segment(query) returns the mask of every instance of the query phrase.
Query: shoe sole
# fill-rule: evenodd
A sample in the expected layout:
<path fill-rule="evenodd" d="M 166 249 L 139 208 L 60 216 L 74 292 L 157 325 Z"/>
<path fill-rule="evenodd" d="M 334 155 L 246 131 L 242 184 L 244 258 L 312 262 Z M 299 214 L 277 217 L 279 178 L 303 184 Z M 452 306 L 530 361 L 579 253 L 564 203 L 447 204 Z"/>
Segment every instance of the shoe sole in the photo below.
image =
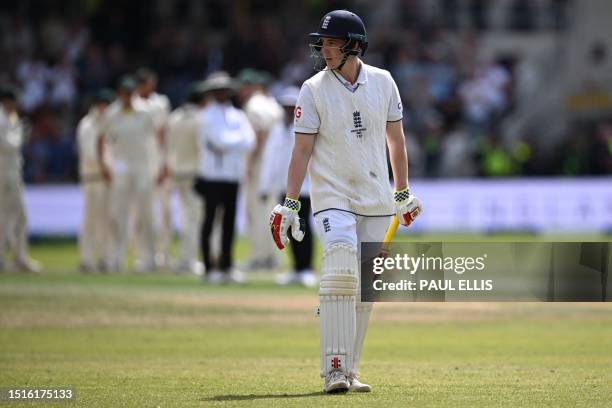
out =
<path fill-rule="evenodd" d="M 324 389 L 324 392 L 328 394 L 332 394 L 345 393 L 349 391 L 349 386 L 346 384 L 340 383 L 339 383 L 331 385 L 329 389 Z"/>

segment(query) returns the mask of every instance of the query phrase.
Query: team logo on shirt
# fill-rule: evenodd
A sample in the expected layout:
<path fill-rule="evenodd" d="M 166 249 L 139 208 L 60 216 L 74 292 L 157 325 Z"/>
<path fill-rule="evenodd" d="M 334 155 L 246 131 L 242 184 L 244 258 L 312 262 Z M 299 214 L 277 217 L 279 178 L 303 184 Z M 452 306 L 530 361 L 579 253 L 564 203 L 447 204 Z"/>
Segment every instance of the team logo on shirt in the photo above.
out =
<path fill-rule="evenodd" d="M 363 127 L 361 115 L 359 111 L 355 111 L 354 113 L 353 111 L 353 121 L 354 129 L 350 131 L 356 134 L 357 138 L 362 138 L 362 137 L 364 133 L 367 129 Z"/>
<path fill-rule="evenodd" d="M 295 118 L 298 119 L 301 117 L 301 108 L 300 106 L 296 106 L 294 113 L 295 114 Z"/>
<path fill-rule="evenodd" d="M 324 229 L 325 232 L 327 233 L 331 231 L 331 226 L 328 218 L 326 217 L 327 218 L 323 218 L 322 222 Z"/>

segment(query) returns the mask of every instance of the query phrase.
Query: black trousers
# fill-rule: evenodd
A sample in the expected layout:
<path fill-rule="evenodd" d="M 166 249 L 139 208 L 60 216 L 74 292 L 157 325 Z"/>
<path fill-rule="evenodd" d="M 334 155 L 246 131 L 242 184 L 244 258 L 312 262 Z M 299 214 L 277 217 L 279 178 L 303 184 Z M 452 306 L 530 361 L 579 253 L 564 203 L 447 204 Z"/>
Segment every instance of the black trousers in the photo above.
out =
<path fill-rule="evenodd" d="M 310 197 L 306 196 L 300 196 L 301 207 L 298 216 L 304 220 L 305 234 L 304 238 L 301 242 L 295 241 L 289 232 L 290 243 L 291 241 L 291 249 L 293 254 L 295 271 L 299 273 L 312 268 L 313 254 L 313 240 L 312 229 L 310 221 L 311 207 Z"/>
<path fill-rule="evenodd" d="M 235 230 L 234 230 L 236 215 L 236 206 L 238 191 L 238 182 L 230 182 L 208 181 L 198 177 L 195 182 L 195 191 L 204 198 L 204 216 L 202 224 L 200 241 L 203 260 L 207 273 L 216 268 L 227 273 L 233 265 L 232 250 Z M 211 247 L 210 242 L 214 221 L 218 210 L 223 210 L 222 223 L 222 237 L 220 258 L 215 263 L 211 258 L 210 249 Z"/>

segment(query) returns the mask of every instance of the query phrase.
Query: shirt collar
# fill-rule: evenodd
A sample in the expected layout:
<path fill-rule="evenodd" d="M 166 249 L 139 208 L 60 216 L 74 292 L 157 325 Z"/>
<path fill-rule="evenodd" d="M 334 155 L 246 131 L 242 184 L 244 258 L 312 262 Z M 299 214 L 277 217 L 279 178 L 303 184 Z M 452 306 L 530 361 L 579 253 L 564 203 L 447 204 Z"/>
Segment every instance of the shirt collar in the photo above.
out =
<path fill-rule="evenodd" d="M 364 64 L 360 61 L 359 73 L 356 81 L 353 85 L 340 74 L 333 71 L 332 72 L 341 83 L 348 89 L 354 92 L 359 86 L 365 84 L 367 81 L 367 75 Z"/>

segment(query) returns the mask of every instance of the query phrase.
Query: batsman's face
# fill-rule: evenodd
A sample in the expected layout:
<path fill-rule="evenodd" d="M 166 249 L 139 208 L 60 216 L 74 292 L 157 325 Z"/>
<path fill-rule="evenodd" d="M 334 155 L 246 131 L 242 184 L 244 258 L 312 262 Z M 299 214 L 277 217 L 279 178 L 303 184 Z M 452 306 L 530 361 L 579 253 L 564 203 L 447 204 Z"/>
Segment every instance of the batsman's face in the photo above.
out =
<path fill-rule="evenodd" d="M 322 43 L 321 52 L 329 69 L 334 69 L 339 66 L 342 61 L 343 55 L 341 51 L 341 48 L 345 41 L 340 39 L 328 38 L 322 37 Z"/>

